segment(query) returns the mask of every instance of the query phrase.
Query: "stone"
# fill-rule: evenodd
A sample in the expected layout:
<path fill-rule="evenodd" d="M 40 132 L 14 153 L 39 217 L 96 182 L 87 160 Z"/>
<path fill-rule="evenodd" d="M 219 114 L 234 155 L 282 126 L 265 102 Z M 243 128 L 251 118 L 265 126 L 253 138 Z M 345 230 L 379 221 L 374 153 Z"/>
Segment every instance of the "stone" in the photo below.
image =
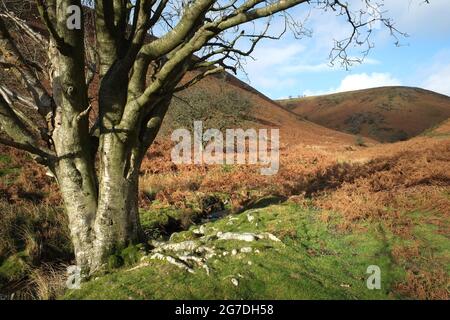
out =
<path fill-rule="evenodd" d="M 217 235 L 218 239 L 223 240 L 238 240 L 242 241 L 251 242 L 257 240 L 257 237 L 252 233 L 239 233 L 228 232 L 224 233 L 218 233 Z"/>

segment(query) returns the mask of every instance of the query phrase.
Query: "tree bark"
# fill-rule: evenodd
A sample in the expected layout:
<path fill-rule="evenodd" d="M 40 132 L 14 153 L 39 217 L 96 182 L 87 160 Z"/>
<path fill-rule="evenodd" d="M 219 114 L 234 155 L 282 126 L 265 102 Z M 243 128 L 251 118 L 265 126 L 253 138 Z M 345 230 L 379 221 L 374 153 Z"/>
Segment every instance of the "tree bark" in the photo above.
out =
<path fill-rule="evenodd" d="M 57 175 L 65 206 L 69 219 L 69 226 L 73 242 L 77 263 L 86 273 L 90 274 L 101 269 L 110 255 L 124 248 L 130 244 L 139 243 L 143 238 L 139 219 L 138 196 L 138 184 L 139 178 L 138 171 L 123 175 L 125 162 L 115 146 L 113 151 L 110 147 L 117 138 L 108 137 L 104 140 L 113 140 L 113 142 L 105 142 L 105 148 L 102 152 L 104 156 L 102 168 L 100 169 L 102 173 L 98 188 L 98 198 L 92 197 L 91 192 L 87 186 L 83 185 L 83 175 L 76 166 L 76 161 L 70 160 L 65 160 L 60 163 L 57 170 Z"/>
<path fill-rule="evenodd" d="M 130 148 L 126 142 L 122 140 L 120 134 L 110 133 L 102 136 L 100 148 L 101 155 L 98 208 L 94 226 L 95 238 L 93 244 L 93 256 L 92 267 L 95 269 L 100 268 L 102 263 L 115 251 L 123 248 L 130 244 L 137 243 L 142 240 L 142 233 L 139 220 L 138 197 L 139 169 L 141 161 L 130 156 L 131 152 Z"/>

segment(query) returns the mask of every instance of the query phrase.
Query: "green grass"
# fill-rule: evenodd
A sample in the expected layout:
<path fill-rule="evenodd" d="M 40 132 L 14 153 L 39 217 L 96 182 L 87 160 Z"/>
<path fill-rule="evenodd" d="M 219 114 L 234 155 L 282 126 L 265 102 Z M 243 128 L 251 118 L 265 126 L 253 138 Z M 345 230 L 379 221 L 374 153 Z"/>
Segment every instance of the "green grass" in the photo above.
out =
<path fill-rule="evenodd" d="M 25 251 L 23 251 L 16 254 L 9 256 L 0 266 L 0 286 L 5 282 L 17 280 L 24 278 L 29 270 L 29 257 Z"/>
<path fill-rule="evenodd" d="M 7 164 L 11 162 L 11 159 L 9 155 L 4 154 L 0 154 L 0 164 Z"/>
<path fill-rule="evenodd" d="M 436 265 L 447 272 L 450 279 L 450 238 L 447 232 L 449 230 L 450 222 L 444 217 L 440 218 L 439 215 L 432 212 L 415 212 L 415 219 L 422 219 L 428 217 L 433 218 L 434 221 L 439 221 L 441 228 L 435 224 L 424 221 L 424 223 L 417 223 L 414 228 L 413 234 L 415 239 L 419 239 L 421 256 L 415 258 L 413 262 L 420 268 L 426 269 L 430 271 L 430 265 Z"/>
<path fill-rule="evenodd" d="M 290 203 L 259 209 L 254 209 L 218 221 L 205 224 L 206 234 L 212 236 L 218 232 L 269 232 L 281 239 L 283 243 L 266 240 L 259 240 L 254 242 L 211 240 L 206 244 L 219 254 L 207 260 L 211 275 L 207 275 L 204 269 L 198 268 L 191 274 L 163 261 L 149 260 L 149 265 L 132 271 L 123 268 L 97 278 L 83 284 L 81 289 L 68 291 L 63 298 L 68 299 L 382 299 L 401 298 L 393 292 L 393 285 L 404 280 L 404 269 L 394 262 L 391 253 L 392 246 L 401 240 L 387 232 L 381 225 L 366 225 L 364 231 L 343 233 L 337 229 L 338 217 L 324 223 L 320 218 L 320 212 L 310 208 L 301 207 Z M 382 290 L 370 290 L 366 288 L 367 270 L 368 265 L 378 265 L 382 271 Z M 175 242 L 197 238 L 193 231 L 193 226 L 190 230 L 173 235 L 171 242 Z M 223 256 L 222 252 L 249 246 L 253 248 L 253 253 L 241 253 Z M 239 280 L 238 286 L 233 285 L 231 278 Z M 249 221 L 248 215 L 254 217 L 253 222 Z"/>
<path fill-rule="evenodd" d="M 16 166 L 11 165 L 12 160 L 10 156 L 5 154 L 0 154 L 0 178 L 2 178 L 2 182 L 6 185 L 9 185 L 13 183 L 20 172 L 21 168 Z"/>

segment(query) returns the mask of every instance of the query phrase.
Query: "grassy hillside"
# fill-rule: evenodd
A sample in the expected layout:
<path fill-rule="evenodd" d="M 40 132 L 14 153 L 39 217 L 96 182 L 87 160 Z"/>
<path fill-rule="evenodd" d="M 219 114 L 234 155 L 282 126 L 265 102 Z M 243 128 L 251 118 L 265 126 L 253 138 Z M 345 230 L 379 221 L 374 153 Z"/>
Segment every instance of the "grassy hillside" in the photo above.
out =
<path fill-rule="evenodd" d="M 248 299 L 316 299 L 395 298 L 391 295 L 393 281 L 401 279 L 402 273 L 397 266 L 392 266 L 386 251 L 387 244 L 376 230 L 351 234 L 339 232 L 336 228 L 336 222 L 326 223 L 320 220 L 320 211 L 289 203 L 262 209 L 250 210 L 238 215 L 203 225 L 205 235 L 197 236 L 191 230 L 176 235 L 177 240 L 169 243 L 180 243 L 189 240 L 212 249 L 215 255 L 203 261 L 208 267 L 209 276 L 205 269 L 192 264 L 193 274 L 164 261 L 149 259 L 151 255 L 144 257 L 134 270 L 128 267 L 85 284 L 81 290 L 74 290 L 67 293 L 66 298 L 73 299 Z M 269 231 L 281 238 L 282 242 L 265 239 L 249 242 L 238 240 L 218 240 L 216 235 L 219 230 L 225 232 L 251 233 L 258 234 Z M 367 290 L 365 283 L 367 265 L 378 264 L 387 271 L 383 290 Z M 167 250 L 163 253 L 178 259 L 179 252 Z M 199 253 L 191 253 L 200 257 Z"/>
<path fill-rule="evenodd" d="M 137 263 L 116 270 L 83 284 L 81 289 L 66 292 L 65 299 L 369 299 L 399 299 L 411 297 L 411 286 L 423 286 L 417 280 L 412 284 L 402 255 L 411 250 L 411 245 L 417 245 L 420 251 L 413 264 L 416 272 L 425 267 L 428 272 L 445 272 L 440 278 L 428 279 L 426 290 L 428 297 L 445 298 L 444 281 L 450 270 L 445 271 L 445 264 L 448 260 L 449 240 L 430 223 L 419 224 L 429 212 L 415 212 L 412 217 L 414 226 L 411 232 L 415 239 L 414 243 L 396 234 L 386 225 L 363 222 L 355 223 L 351 232 L 340 229 L 341 217 L 337 214 L 325 218 L 322 211 L 314 207 L 288 202 L 282 205 L 274 205 L 266 208 L 249 210 L 240 214 L 202 225 L 200 232 L 197 225 L 188 231 L 172 235 L 172 240 L 163 244 L 160 255 L 156 257 L 151 253 L 142 256 Z M 365 284 L 368 277 L 367 267 L 376 264 L 382 271 L 382 284 L 380 290 L 369 290 Z M 253 241 L 241 240 L 223 240 L 220 233 L 238 235 L 274 235 Z M 430 256 L 436 257 L 432 265 L 425 264 L 419 260 L 428 260 Z M 174 265 L 162 259 L 173 258 L 179 265 Z M 182 247 L 188 245 L 191 249 L 178 250 L 176 246 Z"/>
<path fill-rule="evenodd" d="M 238 168 L 227 170 L 217 168 L 206 172 L 171 174 L 165 171 L 142 178 L 144 189 L 147 181 L 152 186 L 159 185 L 160 191 L 152 205 L 142 213 L 144 224 L 153 231 L 180 219 L 180 210 L 198 210 L 198 200 L 205 193 L 221 199 L 229 213 L 215 221 L 198 221 L 186 231 L 175 233 L 169 238 L 156 234 L 156 250 L 144 253 L 136 258 L 135 262 L 121 267 L 84 284 L 81 289 L 66 292 L 64 299 L 110 298 L 115 299 L 171 299 L 214 298 L 239 299 L 262 298 L 291 299 L 335 298 L 344 299 L 449 299 L 447 287 L 450 276 L 450 219 L 450 169 L 448 160 L 450 153 L 450 140 L 444 136 L 423 136 L 408 141 L 345 152 L 315 149 L 308 154 L 308 147 L 299 145 L 284 154 L 284 170 L 274 177 L 260 180 Z M 382 271 L 382 290 L 368 290 L 366 286 L 366 270 L 369 265 L 378 265 Z M 282 241 L 276 241 L 266 236 L 256 241 L 221 240 L 220 232 L 225 233 L 263 235 L 269 232 Z M 166 261 L 168 255 L 185 265 L 181 268 Z M 173 248 L 184 245 L 190 240 L 194 248 L 179 251 Z M 281 201 L 280 195 L 289 199 L 286 203 L 272 205 Z M 259 197 L 269 193 L 279 194 L 278 197 Z M 164 255 L 151 258 L 156 252 Z M 197 187 L 192 187 L 196 180 L 200 182 Z M 185 267 L 191 268 L 193 273 L 186 271 Z M 153 217 L 150 224 L 146 217 Z"/>
<path fill-rule="evenodd" d="M 450 97 L 418 88 L 400 87 L 384 87 L 320 96 L 278 101 L 283 105 L 308 120 L 335 130 L 370 137 L 382 142 L 391 142 L 405 140 L 417 135 L 437 125 L 450 117 Z"/>
<path fill-rule="evenodd" d="M 65 265 L 74 263 L 64 216 L 54 182 L 38 167 L 24 164 L 24 158 L 18 154 L 3 156 L 0 165 L 2 179 L 0 183 L 0 211 L 2 215 L 0 232 L 0 293 L 16 292 L 16 297 L 63 298 L 136 298 L 337 298 L 448 299 L 447 283 L 450 276 L 450 227 L 449 223 L 450 203 L 450 136 L 432 134 L 393 144 L 380 144 L 367 148 L 298 144 L 285 147 L 282 151 L 280 173 L 274 176 L 260 176 L 255 168 L 244 166 L 175 166 L 167 159 L 171 149 L 163 141 L 155 145 L 144 165 L 141 177 L 140 202 L 142 224 L 149 240 L 142 248 L 126 248 L 112 256 L 107 274 L 98 275 L 83 285 L 81 290 L 64 291 Z M 365 287 L 366 267 L 377 264 L 382 270 L 382 290 L 370 291 Z M 188 240 L 212 249 L 216 255 L 206 259 L 207 251 L 190 252 L 174 251 L 166 248 Z M 250 242 L 218 239 L 217 232 L 252 233 L 263 235 L 263 239 Z M 154 245 L 166 247 L 159 253 L 179 259 L 186 259 L 191 273 L 164 260 L 152 259 Z M 265 233 L 270 233 L 280 239 L 282 243 L 270 239 Z M 438 132 L 449 132 L 439 126 Z M 208 266 L 208 276 L 202 263 Z"/>
<path fill-rule="evenodd" d="M 162 134 L 181 126 L 187 126 L 195 120 L 204 120 L 205 128 L 209 126 L 219 128 L 223 126 L 229 128 L 237 127 L 272 128 L 280 128 L 280 143 L 302 143 L 327 145 L 354 144 L 356 137 L 351 134 L 336 131 L 308 121 L 258 92 L 258 91 L 229 74 L 223 76 L 212 76 L 203 80 L 193 87 L 177 95 L 173 100 L 166 119 Z M 173 121 L 183 115 L 183 121 Z M 194 75 L 188 74 L 185 80 Z M 367 139 L 370 144 L 376 142 Z"/>

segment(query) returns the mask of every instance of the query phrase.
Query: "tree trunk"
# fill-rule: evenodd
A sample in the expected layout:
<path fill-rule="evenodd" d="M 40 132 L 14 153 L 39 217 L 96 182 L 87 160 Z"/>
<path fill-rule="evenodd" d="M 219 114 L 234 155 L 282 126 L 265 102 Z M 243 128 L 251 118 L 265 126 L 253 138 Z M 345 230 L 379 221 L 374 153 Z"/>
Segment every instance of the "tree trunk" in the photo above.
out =
<path fill-rule="evenodd" d="M 61 159 L 55 171 L 57 176 L 69 221 L 69 226 L 73 242 L 77 264 L 88 274 L 100 270 L 109 256 L 118 250 L 142 240 L 142 232 L 140 226 L 138 204 L 138 193 L 139 169 L 141 162 L 141 157 L 132 157 L 133 149 L 121 140 L 121 135 L 116 133 L 102 134 L 99 151 L 100 155 L 98 190 L 89 183 L 95 178 L 94 172 L 82 165 L 83 161 L 76 158 Z"/>
<path fill-rule="evenodd" d="M 58 166 L 55 170 L 69 221 L 69 226 L 77 264 L 83 268 L 87 267 L 91 264 L 92 256 L 93 231 L 92 226 L 95 218 L 97 206 L 96 195 L 92 194 L 82 177 L 83 175 L 73 159 L 66 159 L 59 162 Z"/>
<path fill-rule="evenodd" d="M 142 239 L 142 234 L 140 225 L 138 205 L 138 190 L 140 159 L 134 159 L 130 154 L 130 149 L 127 143 L 123 142 L 120 134 L 111 133 L 103 135 L 100 144 L 100 172 L 98 208 L 95 221 L 95 236 L 93 250 L 94 257 L 92 264 L 94 268 L 99 268 L 108 256 L 115 251 L 125 247 L 130 244 L 137 243 Z"/>
<path fill-rule="evenodd" d="M 92 273 L 102 268 L 108 257 L 115 252 L 131 244 L 137 243 L 143 239 L 139 221 L 138 200 L 138 177 L 134 176 L 129 179 L 114 177 L 102 183 L 99 191 L 100 196 L 96 213 L 91 209 L 95 204 L 88 205 L 88 198 L 82 194 L 71 192 L 73 183 L 71 176 L 61 181 L 61 190 L 64 195 L 65 208 L 69 218 L 69 226 L 73 242 L 77 264 L 87 273 Z"/>

